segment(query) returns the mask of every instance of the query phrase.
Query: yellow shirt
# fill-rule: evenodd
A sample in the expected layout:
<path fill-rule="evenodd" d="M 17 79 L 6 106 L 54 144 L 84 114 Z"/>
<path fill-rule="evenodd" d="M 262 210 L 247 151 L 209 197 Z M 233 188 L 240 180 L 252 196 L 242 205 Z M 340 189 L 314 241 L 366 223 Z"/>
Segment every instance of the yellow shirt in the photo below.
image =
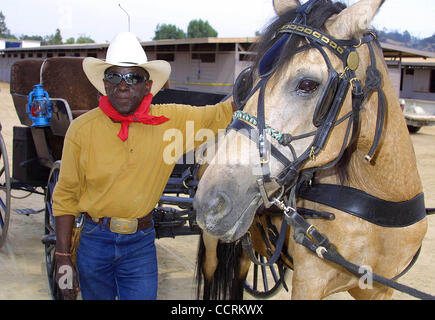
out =
<path fill-rule="evenodd" d="M 171 119 L 160 125 L 147 125 L 140 123 L 130 123 L 128 139 L 124 142 L 117 136 L 121 126 L 121 123 L 115 123 L 98 108 L 92 110 L 74 120 L 68 129 L 64 143 L 59 180 L 53 193 L 53 216 L 71 215 L 78 216 L 82 212 L 88 212 L 92 217 L 99 218 L 103 217 L 136 218 L 149 214 L 159 201 L 176 162 L 167 160 L 168 156 L 176 158 L 204 142 L 186 139 L 186 131 L 195 134 L 201 129 L 209 128 L 215 133 L 227 127 L 233 114 L 231 102 L 227 101 L 213 106 L 197 107 L 173 104 L 163 105 L 151 105 L 150 114 L 158 116 L 163 115 Z M 175 136 L 182 137 L 180 154 L 175 154 Z"/>

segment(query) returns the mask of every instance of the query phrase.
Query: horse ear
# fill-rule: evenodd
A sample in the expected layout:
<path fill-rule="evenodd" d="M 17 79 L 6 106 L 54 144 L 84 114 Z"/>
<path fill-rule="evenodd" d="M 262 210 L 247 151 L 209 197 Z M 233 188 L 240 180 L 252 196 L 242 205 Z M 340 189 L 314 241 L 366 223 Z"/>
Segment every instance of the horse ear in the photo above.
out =
<path fill-rule="evenodd" d="M 300 3 L 298 0 L 273 0 L 273 6 L 275 11 L 277 15 L 280 15 L 292 9 L 294 9 L 302 5 Z"/>
<path fill-rule="evenodd" d="M 372 20 L 385 0 L 362 0 L 345 9 L 337 15 L 330 18 L 325 24 L 326 29 L 330 34 L 339 39 L 348 39 L 353 36 L 361 34 L 368 29 Z"/>

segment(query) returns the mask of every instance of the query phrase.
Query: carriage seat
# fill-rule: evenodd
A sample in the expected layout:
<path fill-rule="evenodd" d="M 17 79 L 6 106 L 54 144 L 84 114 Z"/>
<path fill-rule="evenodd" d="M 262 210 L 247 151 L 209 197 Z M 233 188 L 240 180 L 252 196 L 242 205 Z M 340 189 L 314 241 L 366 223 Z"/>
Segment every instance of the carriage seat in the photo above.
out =
<path fill-rule="evenodd" d="M 11 70 L 10 92 L 12 96 L 15 108 L 22 125 L 31 126 L 31 121 L 27 114 L 26 107 L 28 100 L 28 94 L 33 90 L 33 86 L 40 83 L 49 94 L 50 98 L 57 99 L 62 99 L 67 102 L 73 119 L 98 106 L 98 101 L 99 93 L 92 85 L 87 78 L 82 68 L 82 62 L 84 58 L 70 57 L 58 57 L 60 58 L 36 59 L 28 59 L 17 61 L 12 65 Z"/>
<path fill-rule="evenodd" d="M 52 98 L 61 98 L 67 101 L 71 110 L 73 120 L 74 119 L 92 109 L 98 106 L 99 93 L 86 77 L 82 67 L 83 58 L 77 57 L 58 57 L 46 59 L 41 67 L 41 83 L 46 90 Z"/>

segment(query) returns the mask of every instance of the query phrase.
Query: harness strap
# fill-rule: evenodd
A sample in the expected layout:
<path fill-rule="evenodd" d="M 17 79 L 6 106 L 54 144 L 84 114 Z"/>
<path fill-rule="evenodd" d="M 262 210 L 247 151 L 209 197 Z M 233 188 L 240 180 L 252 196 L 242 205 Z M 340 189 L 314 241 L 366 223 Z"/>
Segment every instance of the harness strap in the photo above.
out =
<path fill-rule="evenodd" d="M 397 280 L 408 272 L 414 265 L 418 259 L 419 256 L 421 252 L 421 248 L 423 247 L 420 247 L 417 252 L 414 256 L 411 261 L 405 269 L 399 274 L 391 279 L 391 280 L 395 281 Z"/>
<path fill-rule="evenodd" d="M 353 82 L 352 99 L 352 124 L 353 122 L 352 130 L 352 134 L 351 139 L 349 145 L 353 145 L 356 141 L 358 137 L 359 133 L 359 113 L 361 109 L 364 98 L 364 92 L 362 88 L 361 82 L 358 80 L 354 80 Z"/>
<path fill-rule="evenodd" d="M 435 300 L 435 296 L 430 295 L 415 289 L 378 275 L 366 269 L 362 269 L 361 267 L 346 260 L 336 249 L 330 242 L 328 238 L 319 232 L 316 228 L 309 224 L 295 211 L 289 214 L 288 210 L 282 202 L 280 204 L 282 209 L 284 209 L 284 218 L 294 229 L 294 237 L 295 241 L 318 255 L 321 259 L 325 259 L 345 268 L 349 272 L 359 277 L 365 273 L 369 274 L 374 282 L 381 284 L 405 293 L 420 299 L 429 300 Z M 360 270 L 365 270 L 362 274 Z"/>
<path fill-rule="evenodd" d="M 242 246 L 245 251 L 248 255 L 250 257 L 251 261 L 258 265 L 263 266 L 271 266 L 276 263 L 281 254 L 285 238 L 287 227 L 287 221 L 283 220 L 280 231 L 280 235 L 284 234 L 284 236 L 280 236 L 276 244 L 275 251 L 268 261 L 264 263 L 258 260 L 255 256 L 253 252 L 253 248 L 252 241 L 248 233 L 242 238 Z"/>
<path fill-rule="evenodd" d="M 349 272 L 359 277 L 365 274 L 369 275 L 373 281 L 380 284 L 408 294 L 417 298 L 427 300 L 435 300 L 435 296 L 423 292 L 402 284 L 394 282 L 409 270 L 416 261 L 418 257 L 420 250 L 415 255 L 408 266 L 398 275 L 392 279 L 388 279 L 350 262 L 343 257 L 330 242 L 328 238 L 319 232 L 314 226 L 309 224 L 298 212 L 298 211 L 287 206 L 281 201 L 275 199 L 274 204 L 284 212 L 282 226 L 275 252 L 272 257 L 267 263 L 263 263 L 257 260 L 253 253 L 252 243 L 247 235 L 242 240 L 242 245 L 249 256 L 254 263 L 264 266 L 269 266 L 276 262 L 281 253 L 286 231 L 283 226 L 288 224 L 292 226 L 294 230 L 294 240 L 316 254 L 322 259 L 325 259 L 345 268 Z M 418 207 L 421 200 L 411 202 Z M 414 199 L 422 199 L 421 194 Z M 296 191 L 300 194 L 300 188 Z M 362 192 L 362 191 L 354 189 L 358 192 Z"/>
<path fill-rule="evenodd" d="M 367 43 L 369 49 L 371 60 L 371 65 L 367 68 L 366 75 L 366 84 L 364 90 L 364 100 L 371 92 L 376 91 L 378 95 L 378 103 L 377 118 L 376 123 L 374 140 L 372 145 L 370 149 L 365 158 L 369 162 L 371 161 L 380 141 L 383 130 L 386 112 L 386 100 L 385 95 L 381 87 L 382 83 L 382 76 L 380 72 L 376 67 L 376 59 L 373 47 L 371 43 Z"/>
<path fill-rule="evenodd" d="M 265 182 L 271 181 L 270 176 L 269 160 L 269 156 L 267 151 L 267 147 L 268 141 L 266 137 L 266 133 L 265 128 L 266 130 L 265 117 L 265 105 L 264 107 L 266 85 L 269 79 L 269 76 L 260 79 L 261 86 L 260 84 L 260 90 L 258 100 L 257 116 L 258 122 L 258 130 L 259 134 L 258 139 L 258 146 L 260 161 L 260 165 L 262 170 L 263 180 Z"/>
<path fill-rule="evenodd" d="M 271 243 L 275 248 L 275 252 L 271 254 L 271 247 L 268 239 L 266 236 L 265 231 L 263 225 L 257 226 L 262 234 L 264 242 L 267 248 L 268 252 L 271 257 L 267 263 L 260 262 L 256 257 L 254 253 L 253 245 L 249 234 L 247 233 L 242 239 L 242 246 L 245 251 L 248 255 L 253 263 L 263 266 L 270 266 L 278 261 L 280 257 L 277 253 L 279 248 L 284 241 L 286 236 L 286 230 L 282 231 L 282 227 L 280 233 L 270 221 L 270 215 L 267 211 L 266 216 L 268 225 L 269 231 L 270 229 L 269 235 Z M 309 209 L 303 208 L 297 208 L 297 210 L 304 218 L 309 219 L 317 219 L 334 220 L 336 215 L 328 212 L 321 212 Z M 284 255 L 287 260 L 293 265 L 293 258 L 286 252 L 281 249 L 280 253 Z M 284 264 L 291 269 L 294 269 L 284 261 Z M 284 223 L 288 224 L 284 220 Z M 279 213 L 281 216 L 281 211 Z"/>
<path fill-rule="evenodd" d="M 401 202 L 392 202 L 383 200 L 375 197 L 361 190 L 341 185 L 323 184 L 314 184 L 310 186 L 302 184 L 297 191 L 297 196 L 316 203 L 320 203 L 358 217 L 377 225 L 392 228 L 400 228 L 412 225 L 425 218 L 426 214 L 424 199 L 424 194 L 422 193 L 410 200 Z"/>

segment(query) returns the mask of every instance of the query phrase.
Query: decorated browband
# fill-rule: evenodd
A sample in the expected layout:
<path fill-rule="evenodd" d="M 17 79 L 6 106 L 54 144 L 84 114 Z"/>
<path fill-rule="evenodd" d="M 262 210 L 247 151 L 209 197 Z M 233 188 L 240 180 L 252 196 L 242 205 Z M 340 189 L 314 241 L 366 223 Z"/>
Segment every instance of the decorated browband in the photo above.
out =
<path fill-rule="evenodd" d="M 277 33 L 293 33 L 302 36 L 307 37 L 312 40 L 323 46 L 330 48 L 342 61 L 346 63 L 347 68 L 353 71 L 357 70 L 359 63 L 359 57 L 354 48 L 357 48 L 362 42 L 362 40 L 356 42 L 352 41 L 344 40 L 337 40 L 323 32 L 319 30 L 312 28 L 308 26 L 295 23 L 291 23 L 283 26 L 279 29 Z M 364 43 L 375 39 L 377 37 L 372 33 L 369 34 L 370 39 L 364 39 Z M 350 49 L 344 46 L 350 46 Z M 343 45 L 344 41 L 347 44 Z"/>

